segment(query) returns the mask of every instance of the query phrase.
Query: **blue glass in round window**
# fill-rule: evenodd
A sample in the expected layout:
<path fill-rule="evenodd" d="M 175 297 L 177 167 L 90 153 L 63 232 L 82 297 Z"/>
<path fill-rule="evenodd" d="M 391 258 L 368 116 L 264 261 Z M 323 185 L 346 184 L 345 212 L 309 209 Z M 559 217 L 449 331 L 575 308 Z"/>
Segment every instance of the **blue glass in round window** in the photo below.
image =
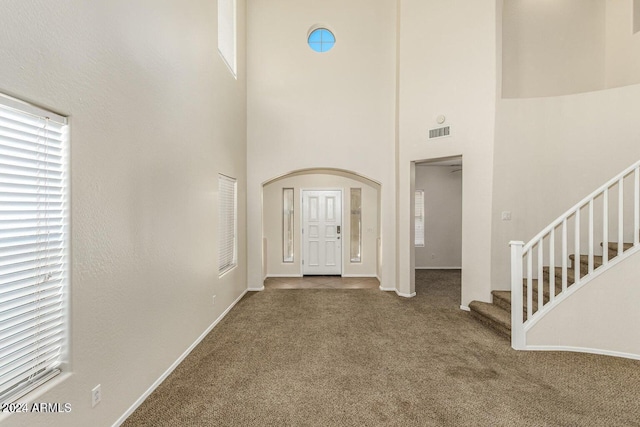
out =
<path fill-rule="evenodd" d="M 323 28 L 318 28 L 311 32 L 308 38 L 308 43 L 311 48 L 315 51 L 320 52 L 326 52 L 330 50 L 335 44 L 335 37 L 333 33 L 327 29 Z"/>

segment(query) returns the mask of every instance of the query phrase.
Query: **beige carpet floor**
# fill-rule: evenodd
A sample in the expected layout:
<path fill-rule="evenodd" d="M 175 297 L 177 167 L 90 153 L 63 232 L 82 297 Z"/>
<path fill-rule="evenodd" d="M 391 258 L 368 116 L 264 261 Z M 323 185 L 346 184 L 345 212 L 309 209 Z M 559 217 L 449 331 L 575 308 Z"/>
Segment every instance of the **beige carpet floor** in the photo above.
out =
<path fill-rule="evenodd" d="M 125 426 L 535 426 L 640 426 L 640 362 L 603 356 L 554 352 L 517 352 L 510 349 L 509 343 L 459 309 L 460 276 L 458 271 L 418 271 L 417 276 L 417 297 L 410 299 L 399 298 L 395 294 L 366 289 L 271 289 L 247 295 L 138 409 L 126 422 Z"/>

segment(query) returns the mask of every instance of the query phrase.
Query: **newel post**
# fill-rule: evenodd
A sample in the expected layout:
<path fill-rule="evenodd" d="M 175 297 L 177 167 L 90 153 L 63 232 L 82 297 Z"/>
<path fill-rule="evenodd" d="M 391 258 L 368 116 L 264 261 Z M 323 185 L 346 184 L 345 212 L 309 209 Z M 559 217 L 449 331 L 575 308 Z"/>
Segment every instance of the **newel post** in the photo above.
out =
<path fill-rule="evenodd" d="M 525 340 L 523 322 L 523 263 L 522 259 L 524 242 L 520 241 L 512 241 L 509 243 L 511 250 L 511 338 L 512 348 L 518 350 L 523 350 L 525 347 Z"/>

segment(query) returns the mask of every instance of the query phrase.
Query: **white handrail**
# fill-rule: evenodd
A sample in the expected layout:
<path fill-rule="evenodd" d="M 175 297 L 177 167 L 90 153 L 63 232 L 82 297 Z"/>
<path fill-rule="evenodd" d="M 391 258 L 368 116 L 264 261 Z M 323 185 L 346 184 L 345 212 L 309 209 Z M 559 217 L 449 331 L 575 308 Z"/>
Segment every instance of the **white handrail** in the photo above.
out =
<path fill-rule="evenodd" d="M 511 317 L 512 345 L 513 349 L 526 349 L 526 331 L 554 306 L 578 288 L 624 257 L 625 203 L 624 179 L 630 174 L 634 174 L 631 184 L 633 188 L 632 196 L 627 205 L 633 204 L 633 214 L 626 227 L 633 227 L 633 246 L 640 246 L 640 160 L 621 172 L 584 198 L 553 221 L 526 244 L 520 241 L 511 241 Z M 609 254 L 609 228 L 613 225 L 617 226 L 615 237 L 617 245 L 617 259 L 612 263 Z M 618 187 L 617 196 L 617 215 L 609 215 L 609 190 Z M 602 246 L 603 254 L 597 267 L 595 251 L 597 243 L 594 234 L 596 229 L 602 231 Z M 595 200 L 602 195 L 602 228 L 596 228 L 596 219 Z M 573 232 L 573 243 L 574 249 L 572 270 L 567 267 L 569 232 Z M 559 227 L 561 235 L 560 246 L 556 251 L 555 232 Z M 586 256 L 586 271 L 581 268 L 581 253 Z M 583 224 L 587 234 L 587 240 L 581 240 Z M 556 257 L 559 253 L 561 258 L 561 267 L 556 267 Z M 588 245 L 586 252 L 581 251 L 581 245 Z M 581 211 L 584 207 L 584 222 L 581 221 Z M 544 268 L 545 253 L 549 262 Z M 569 227 L 569 221 L 573 221 L 573 231 Z M 556 280 L 556 274 L 560 274 L 560 282 Z M 568 282 L 573 271 L 573 282 Z M 526 296 L 522 289 L 526 287 Z M 536 292 L 538 299 L 533 299 Z M 537 287 L 533 282 L 537 279 Z M 533 262 L 536 257 L 535 269 Z M 548 278 L 545 282 L 545 274 Z"/>

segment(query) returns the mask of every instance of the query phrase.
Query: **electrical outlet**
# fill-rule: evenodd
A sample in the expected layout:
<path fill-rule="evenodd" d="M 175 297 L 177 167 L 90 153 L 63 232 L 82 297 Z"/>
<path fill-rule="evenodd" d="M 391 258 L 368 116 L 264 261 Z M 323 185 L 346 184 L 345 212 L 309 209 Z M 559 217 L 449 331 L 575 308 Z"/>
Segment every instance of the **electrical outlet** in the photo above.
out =
<path fill-rule="evenodd" d="M 101 385 L 99 384 L 93 388 L 91 392 L 92 407 L 95 407 L 101 400 Z"/>
<path fill-rule="evenodd" d="M 213 295 L 212 302 L 213 305 L 215 305 L 215 301 L 216 295 Z"/>
<path fill-rule="evenodd" d="M 510 221 L 511 219 L 511 212 L 509 211 L 503 211 L 501 214 L 501 219 L 504 221 Z"/>

